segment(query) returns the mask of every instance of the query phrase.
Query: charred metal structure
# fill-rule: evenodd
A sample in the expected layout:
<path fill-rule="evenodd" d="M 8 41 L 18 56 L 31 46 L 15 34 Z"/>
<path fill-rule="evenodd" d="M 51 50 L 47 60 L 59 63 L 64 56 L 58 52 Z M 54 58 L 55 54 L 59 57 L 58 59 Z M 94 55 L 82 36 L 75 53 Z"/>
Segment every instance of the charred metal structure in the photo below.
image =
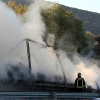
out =
<path fill-rule="evenodd" d="M 31 73 L 31 57 L 30 52 L 29 41 L 30 41 L 37 44 L 42 45 L 44 44 L 37 43 L 37 42 L 27 38 L 23 40 L 27 41 L 26 42 L 27 50 L 28 61 L 29 65 L 29 73 Z M 61 62 L 58 54 L 56 52 L 56 54 L 58 58 L 58 60 L 61 66 L 63 74 L 64 80 L 64 88 L 67 83 L 67 80 L 66 79 L 64 70 Z M 44 47 L 45 47 L 45 46 L 44 45 Z"/>
<path fill-rule="evenodd" d="M 31 62 L 30 53 L 29 42 L 30 41 L 26 40 L 27 52 L 28 57 L 29 69 L 29 74 L 31 70 Z"/>
<path fill-rule="evenodd" d="M 34 92 L 32 91 L 37 92 L 49 92 L 47 91 L 52 92 L 75 92 L 74 84 L 70 83 L 68 83 L 66 79 L 64 70 L 58 54 L 56 54 L 58 58 L 58 60 L 60 63 L 62 70 L 64 79 L 64 83 L 52 82 L 40 80 L 33 81 L 27 80 L 28 81 L 22 80 L 18 80 L 18 81 L 13 83 L 10 81 L 5 83 L 5 82 L 2 84 L 9 84 L 7 85 L 13 84 L 14 87 L 16 87 L 15 91 L 23 91 L 30 92 L 30 91 Z M 30 50 L 29 41 L 43 46 L 45 48 L 46 46 L 40 43 L 37 43 L 37 42 L 27 38 L 22 41 L 26 41 L 27 50 L 28 60 L 29 72 L 30 76 L 32 74 L 31 71 L 31 59 Z M 93 87 L 89 86 L 88 86 L 85 91 L 86 92 L 92 92 L 90 93 L 95 92 L 100 92 L 100 89 L 98 88 L 95 90 L 91 88 Z M 13 90 L 9 90 L 7 91 L 11 91 Z M 41 74 L 40 77 L 41 79 Z"/>

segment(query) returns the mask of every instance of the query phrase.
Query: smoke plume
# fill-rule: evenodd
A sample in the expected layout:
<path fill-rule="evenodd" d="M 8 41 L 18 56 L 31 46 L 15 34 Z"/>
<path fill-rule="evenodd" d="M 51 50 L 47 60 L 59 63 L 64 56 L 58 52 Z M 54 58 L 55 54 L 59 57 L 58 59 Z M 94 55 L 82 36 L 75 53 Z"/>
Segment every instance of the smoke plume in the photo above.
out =
<path fill-rule="evenodd" d="M 29 38 L 42 44 L 46 45 L 47 44 L 43 41 L 42 36 L 44 35 L 46 28 L 41 16 L 40 11 L 41 13 L 41 9 L 46 9 L 47 6 L 48 8 L 48 3 L 42 0 L 35 0 L 34 3 L 29 6 L 29 9 L 26 14 L 25 12 L 24 18 L 25 22 L 21 21 L 19 16 L 16 15 L 14 11 L 6 6 L 6 4 L 0 1 L 0 79 L 8 79 L 8 73 L 13 76 L 14 80 L 25 79 L 26 79 L 29 77 L 28 70 L 28 65 L 27 54 L 26 45 L 24 41 L 22 41 L 23 39 L 28 38 Z M 31 60 L 32 68 L 31 73 L 33 73 L 36 77 L 37 79 L 37 73 L 43 74 L 47 80 L 56 81 L 56 78 L 54 77 L 59 76 L 60 78 L 60 82 L 63 82 L 63 75 L 61 66 L 57 57 L 56 52 L 53 48 L 49 47 L 44 48 L 34 43 L 30 43 Z M 82 77 L 86 80 L 86 83 L 95 87 L 95 81 L 98 82 L 100 81 L 99 74 L 100 76 L 100 74 L 98 66 L 91 61 L 86 58 L 81 57 L 80 55 L 76 54 L 73 55 L 73 60 L 70 59 L 64 51 L 60 50 L 58 50 L 59 57 L 63 66 L 64 71 L 68 82 L 74 82 L 75 78 L 77 77 L 77 73 L 80 72 L 82 73 Z M 8 57 L 8 53 L 19 43 L 20 41 L 20 43 Z M 19 74 L 22 73 L 23 75 Z"/>

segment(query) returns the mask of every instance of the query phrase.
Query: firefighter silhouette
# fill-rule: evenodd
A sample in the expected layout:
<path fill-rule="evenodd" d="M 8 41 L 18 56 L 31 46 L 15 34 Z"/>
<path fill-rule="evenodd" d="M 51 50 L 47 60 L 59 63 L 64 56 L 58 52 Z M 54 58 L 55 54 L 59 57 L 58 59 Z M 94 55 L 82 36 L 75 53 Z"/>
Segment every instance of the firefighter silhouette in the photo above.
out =
<path fill-rule="evenodd" d="M 79 71 L 78 76 L 75 81 L 75 88 L 76 92 L 84 92 L 85 90 L 85 86 L 86 88 L 85 84 L 86 86 L 84 78 L 81 77 L 81 73 Z"/>

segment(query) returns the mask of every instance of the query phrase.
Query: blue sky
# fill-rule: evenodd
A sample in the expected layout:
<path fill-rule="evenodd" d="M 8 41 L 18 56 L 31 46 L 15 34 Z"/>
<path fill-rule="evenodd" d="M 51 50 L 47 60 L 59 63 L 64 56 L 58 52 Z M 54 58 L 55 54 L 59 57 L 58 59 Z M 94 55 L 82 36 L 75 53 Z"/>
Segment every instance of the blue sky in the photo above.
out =
<path fill-rule="evenodd" d="M 47 0 L 45 1 L 57 2 L 57 3 L 65 5 L 70 7 L 74 7 L 80 9 L 86 10 L 94 12 L 100 13 L 100 0 Z"/>

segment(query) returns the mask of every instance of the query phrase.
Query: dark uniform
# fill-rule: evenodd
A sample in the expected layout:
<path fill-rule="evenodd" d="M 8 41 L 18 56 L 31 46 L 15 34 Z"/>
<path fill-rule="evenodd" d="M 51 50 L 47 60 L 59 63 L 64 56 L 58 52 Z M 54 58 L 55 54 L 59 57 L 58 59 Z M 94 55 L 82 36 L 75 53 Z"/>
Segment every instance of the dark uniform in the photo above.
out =
<path fill-rule="evenodd" d="M 84 78 L 81 77 L 81 73 L 78 73 L 78 78 L 76 78 L 75 83 L 75 88 L 77 92 L 84 92 L 85 90 L 85 82 Z"/>

